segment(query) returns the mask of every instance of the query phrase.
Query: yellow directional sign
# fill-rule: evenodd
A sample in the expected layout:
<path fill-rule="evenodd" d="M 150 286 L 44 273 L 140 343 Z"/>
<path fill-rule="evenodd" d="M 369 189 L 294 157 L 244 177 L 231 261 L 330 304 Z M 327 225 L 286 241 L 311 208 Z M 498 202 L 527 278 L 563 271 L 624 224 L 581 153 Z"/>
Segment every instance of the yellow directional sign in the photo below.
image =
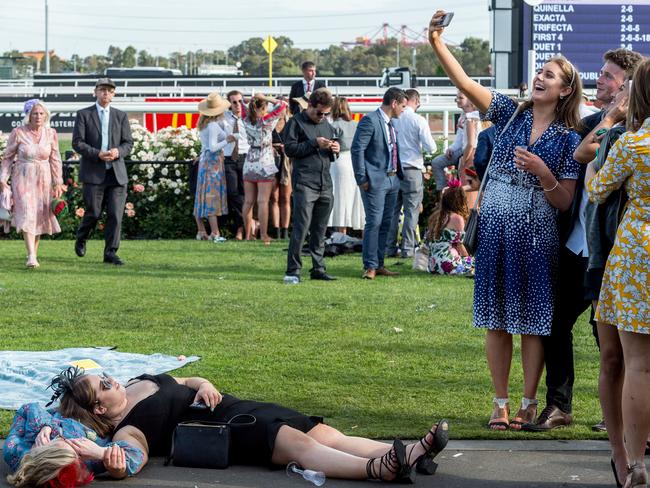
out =
<path fill-rule="evenodd" d="M 263 47 L 269 56 L 269 86 L 272 86 L 272 62 L 273 52 L 277 47 L 277 43 L 272 36 L 268 35 L 263 42 Z"/>
<path fill-rule="evenodd" d="M 271 54 L 277 47 L 277 43 L 274 38 L 269 35 L 264 39 L 263 43 L 263 47 L 268 54 Z"/>

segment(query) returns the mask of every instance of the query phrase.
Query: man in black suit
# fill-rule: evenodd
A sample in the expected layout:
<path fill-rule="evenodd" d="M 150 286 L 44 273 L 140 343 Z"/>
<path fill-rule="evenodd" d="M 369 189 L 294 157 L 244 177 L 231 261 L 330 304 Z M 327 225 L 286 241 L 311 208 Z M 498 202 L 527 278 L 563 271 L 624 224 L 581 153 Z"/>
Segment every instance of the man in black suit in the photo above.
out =
<path fill-rule="evenodd" d="M 115 83 L 109 78 L 102 78 L 97 81 L 95 89 L 96 103 L 78 112 L 73 133 L 72 145 L 75 151 L 81 155 L 79 179 L 83 184 L 83 192 L 85 213 L 76 234 L 75 251 L 79 257 L 84 257 L 86 250 L 86 240 L 94 229 L 104 207 L 106 208 L 107 217 L 105 232 L 104 262 L 122 266 L 123 262 L 116 254 L 120 241 L 121 224 L 126 202 L 128 178 L 124 161 L 125 157 L 130 153 L 133 143 L 127 114 L 110 106 L 115 93 Z"/>
<path fill-rule="evenodd" d="M 307 100 L 311 93 L 320 88 L 324 88 L 326 86 L 324 82 L 315 79 L 316 73 L 316 65 L 311 61 L 306 61 L 302 63 L 301 67 L 303 75 L 303 79 L 293 84 L 291 88 L 289 97 L 290 101 L 290 109 L 293 115 L 300 113 L 300 105 L 292 99 L 299 98 L 306 95 Z"/>

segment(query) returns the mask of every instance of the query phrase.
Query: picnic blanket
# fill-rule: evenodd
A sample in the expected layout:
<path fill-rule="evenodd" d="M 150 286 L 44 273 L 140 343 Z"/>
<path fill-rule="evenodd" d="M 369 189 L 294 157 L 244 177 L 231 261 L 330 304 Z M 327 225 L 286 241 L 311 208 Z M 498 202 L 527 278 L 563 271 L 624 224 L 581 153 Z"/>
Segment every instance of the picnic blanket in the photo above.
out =
<path fill-rule="evenodd" d="M 159 354 L 142 354 L 119 352 L 110 347 L 91 347 L 87 348 L 69 348 L 51 351 L 0 351 L 0 409 L 18 409 L 23 403 L 36 402 L 43 405 L 49 402 L 52 392 L 46 389 L 53 377 L 71 365 L 82 367 L 89 373 L 97 373 L 106 372 L 124 385 L 129 379 L 144 373 L 155 374 L 167 372 L 199 360 L 198 356 L 181 357 Z"/>

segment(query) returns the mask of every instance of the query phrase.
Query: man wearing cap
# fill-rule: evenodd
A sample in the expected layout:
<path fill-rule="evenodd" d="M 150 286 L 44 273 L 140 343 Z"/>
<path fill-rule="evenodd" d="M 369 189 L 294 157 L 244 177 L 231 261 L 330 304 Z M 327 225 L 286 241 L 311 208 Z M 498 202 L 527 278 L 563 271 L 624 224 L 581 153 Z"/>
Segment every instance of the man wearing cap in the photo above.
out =
<path fill-rule="evenodd" d="M 289 96 L 291 113 L 294 115 L 301 111 L 300 105 L 292 99 L 305 96 L 308 100 L 311 93 L 320 88 L 325 88 L 326 86 L 324 82 L 315 79 L 316 73 L 316 65 L 311 61 L 306 61 L 302 63 L 301 68 L 303 75 L 303 79 L 294 83 L 291 87 Z"/>
<path fill-rule="evenodd" d="M 130 153 L 133 143 L 127 114 L 110 106 L 115 93 L 115 83 L 109 78 L 101 78 L 96 82 L 95 95 L 97 100 L 94 105 L 78 111 L 74 127 L 72 145 L 74 150 L 81 155 L 79 179 L 83 184 L 83 192 L 85 212 L 76 234 L 75 251 L 80 258 L 86 254 L 86 240 L 94 229 L 104 207 L 106 211 L 104 263 L 122 266 L 123 262 L 116 254 L 119 247 L 122 218 L 126 201 L 128 179 L 124 159 Z"/>

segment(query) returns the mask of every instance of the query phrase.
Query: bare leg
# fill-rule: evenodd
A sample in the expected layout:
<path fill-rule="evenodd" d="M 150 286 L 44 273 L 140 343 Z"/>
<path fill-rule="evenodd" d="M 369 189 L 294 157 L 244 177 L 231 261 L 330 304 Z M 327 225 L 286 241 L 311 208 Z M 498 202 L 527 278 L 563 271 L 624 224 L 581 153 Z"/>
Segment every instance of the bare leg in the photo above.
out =
<path fill-rule="evenodd" d="M 280 227 L 284 229 L 288 229 L 290 223 L 291 217 L 291 195 L 292 191 L 291 182 L 286 185 L 280 185 L 279 199 L 280 213 Z"/>
<path fill-rule="evenodd" d="M 259 182 L 258 185 L 257 201 L 258 207 L 258 218 L 260 226 L 260 237 L 265 244 L 269 244 L 271 240 L 268 235 L 268 206 L 270 195 L 273 189 L 273 182 Z"/>
<path fill-rule="evenodd" d="M 35 235 L 34 238 L 34 245 L 35 255 L 38 255 L 39 246 L 40 242 L 40 235 Z"/>
<path fill-rule="evenodd" d="M 320 443 L 310 436 L 288 426 L 284 425 L 280 429 L 276 438 L 271 460 L 275 464 L 286 464 L 295 461 L 305 468 L 324 472 L 326 476 L 334 478 L 353 479 L 367 479 L 366 467 L 368 459 L 352 455 L 327 446 Z"/>
<path fill-rule="evenodd" d="M 338 230 L 337 231 L 343 234 L 347 234 L 347 228 L 345 227 L 340 227 L 336 229 Z"/>
<path fill-rule="evenodd" d="M 25 244 L 26 249 L 28 256 L 32 256 L 36 257 L 35 236 L 35 235 L 27 232 L 23 232 L 23 237 Z"/>
<path fill-rule="evenodd" d="M 486 336 L 486 350 L 488 363 L 492 379 L 496 397 L 501 398 L 508 398 L 508 383 L 512 357 L 512 335 L 504 331 L 496 330 L 488 330 Z"/>
<path fill-rule="evenodd" d="M 391 449 L 391 445 L 381 442 L 369 439 L 358 437 L 347 436 L 336 429 L 324 424 L 319 424 L 306 434 L 325 446 L 353 455 L 362 457 L 371 458 L 381 456 Z"/>
<path fill-rule="evenodd" d="M 210 227 L 211 232 L 210 235 L 211 238 L 218 237 L 220 234 L 217 217 L 216 215 L 208 215 L 208 220 Z"/>
<path fill-rule="evenodd" d="M 540 336 L 521 334 L 521 345 L 522 365 L 524 377 L 524 397 L 531 399 L 535 399 L 539 383 L 544 366 L 544 355 L 542 342 Z"/>
<path fill-rule="evenodd" d="M 253 223 L 253 208 L 257 195 L 257 183 L 244 181 L 244 203 L 242 213 L 245 229 L 245 236 L 246 240 L 252 240 L 254 236 Z"/>
<path fill-rule="evenodd" d="M 616 327 L 602 322 L 597 323 L 600 346 L 599 394 L 601 407 L 612 451 L 612 458 L 615 462 L 619 480 L 625 479 L 628 460 L 623 437 L 622 397 L 623 382 L 625 369 L 624 365 L 623 352 Z"/>
<path fill-rule="evenodd" d="M 280 228 L 280 218 L 279 195 L 279 187 L 280 185 L 276 182 L 270 194 L 269 199 L 269 203 L 271 218 L 271 223 L 274 228 Z"/>
<path fill-rule="evenodd" d="M 202 218 L 198 217 L 195 216 L 195 220 L 197 227 L 197 238 L 198 238 L 202 240 L 207 239 L 207 234 L 204 223 Z"/>
<path fill-rule="evenodd" d="M 645 334 L 623 331 L 618 331 L 624 355 L 625 367 L 625 376 L 622 395 L 623 426 L 624 430 L 625 444 L 629 457 L 630 464 L 638 463 L 643 466 L 646 443 L 650 430 L 650 334 Z"/>

